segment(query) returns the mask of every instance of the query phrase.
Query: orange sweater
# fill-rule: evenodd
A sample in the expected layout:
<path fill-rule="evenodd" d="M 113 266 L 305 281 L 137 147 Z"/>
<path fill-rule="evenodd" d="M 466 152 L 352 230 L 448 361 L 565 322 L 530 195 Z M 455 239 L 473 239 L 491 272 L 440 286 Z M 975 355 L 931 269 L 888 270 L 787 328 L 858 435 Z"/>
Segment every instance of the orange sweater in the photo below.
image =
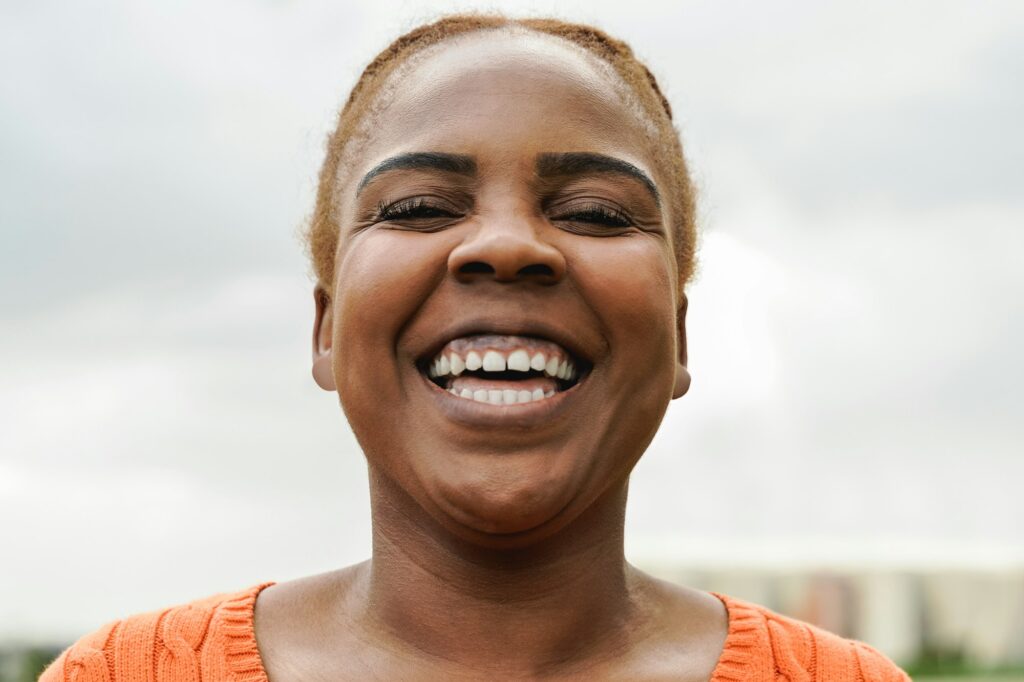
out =
<path fill-rule="evenodd" d="M 258 650 L 253 628 L 253 609 L 258 593 L 270 583 L 228 595 L 216 596 L 169 609 L 135 616 L 108 624 L 70 647 L 42 674 L 41 682 L 268 682 Z M 850 641 L 752 604 L 717 594 L 729 611 L 729 630 L 723 651 L 710 682 L 909 682 L 909 677 L 883 655 L 865 644 Z"/>

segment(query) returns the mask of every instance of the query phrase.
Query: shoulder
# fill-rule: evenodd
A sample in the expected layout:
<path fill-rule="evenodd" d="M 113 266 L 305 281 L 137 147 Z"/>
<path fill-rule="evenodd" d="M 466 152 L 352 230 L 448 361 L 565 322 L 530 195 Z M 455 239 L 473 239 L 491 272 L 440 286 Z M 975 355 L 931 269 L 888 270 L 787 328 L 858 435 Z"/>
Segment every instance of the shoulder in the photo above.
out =
<path fill-rule="evenodd" d="M 909 682 L 910 678 L 882 653 L 864 643 L 843 638 L 804 622 L 775 613 L 767 608 L 722 595 L 717 595 L 725 604 L 729 613 L 729 632 L 722 656 L 712 678 L 712 682 L 730 682 L 734 680 L 812 680 L 882 682 Z"/>
<path fill-rule="evenodd" d="M 254 632 L 259 645 L 262 663 L 270 679 L 330 679 L 338 669 L 350 669 L 353 661 L 365 656 L 366 641 L 360 638 L 352 626 L 353 615 L 350 604 L 350 595 L 358 589 L 369 561 L 347 568 L 279 583 L 262 593 L 255 605 Z M 330 647 L 321 646 L 326 637 L 332 642 Z"/>
<path fill-rule="evenodd" d="M 178 680 L 248 680 L 266 682 L 253 631 L 253 607 L 258 593 L 270 583 L 233 593 L 220 594 L 169 608 L 131 616 L 105 625 L 96 631 L 83 637 L 62 653 L 42 674 L 40 681 L 91 680 L 110 682 L 146 679 L 172 682 Z"/>

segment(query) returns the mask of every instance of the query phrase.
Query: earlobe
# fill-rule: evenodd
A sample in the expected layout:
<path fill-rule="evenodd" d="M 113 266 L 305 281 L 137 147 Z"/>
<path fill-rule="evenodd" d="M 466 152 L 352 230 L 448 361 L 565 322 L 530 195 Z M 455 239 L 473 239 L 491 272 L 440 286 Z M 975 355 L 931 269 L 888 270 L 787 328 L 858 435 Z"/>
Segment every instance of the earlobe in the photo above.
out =
<path fill-rule="evenodd" d="M 688 307 L 688 298 L 683 294 L 680 308 L 677 313 L 677 331 L 678 357 L 676 367 L 672 399 L 680 398 L 688 392 L 691 384 L 691 376 L 688 370 L 688 358 L 685 320 Z"/>
<path fill-rule="evenodd" d="M 333 369 L 332 352 L 329 350 L 314 359 L 312 367 L 312 375 L 318 386 L 325 391 L 337 391 L 337 386 L 334 378 Z"/>
<path fill-rule="evenodd" d="M 318 386 L 327 391 L 336 391 L 337 387 L 333 371 L 332 326 L 331 301 L 325 290 L 318 285 L 314 291 L 314 298 L 316 307 L 313 331 L 313 343 L 312 354 L 313 358 L 312 375 Z"/>
<path fill-rule="evenodd" d="M 681 364 L 677 364 L 676 368 L 674 388 L 672 398 L 676 399 L 681 397 L 687 393 L 690 387 L 691 381 L 691 377 L 687 368 Z"/>

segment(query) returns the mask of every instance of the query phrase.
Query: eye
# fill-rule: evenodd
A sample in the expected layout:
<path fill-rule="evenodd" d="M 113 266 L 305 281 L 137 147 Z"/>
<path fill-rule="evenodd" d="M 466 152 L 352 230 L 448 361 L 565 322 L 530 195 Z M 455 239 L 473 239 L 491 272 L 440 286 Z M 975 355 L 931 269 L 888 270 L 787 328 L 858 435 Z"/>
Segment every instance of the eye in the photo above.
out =
<path fill-rule="evenodd" d="M 404 199 L 389 204 L 383 201 L 378 204 L 374 222 L 419 223 L 434 223 L 459 217 L 458 212 L 453 208 L 438 200 L 423 196 Z"/>
<path fill-rule="evenodd" d="M 598 231 L 621 230 L 633 226 L 634 222 L 629 215 L 622 210 L 604 203 L 591 201 L 587 202 L 580 202 L 558 207 L 551 219 L 555 221 L 573 223 L 587 226 Z"/>

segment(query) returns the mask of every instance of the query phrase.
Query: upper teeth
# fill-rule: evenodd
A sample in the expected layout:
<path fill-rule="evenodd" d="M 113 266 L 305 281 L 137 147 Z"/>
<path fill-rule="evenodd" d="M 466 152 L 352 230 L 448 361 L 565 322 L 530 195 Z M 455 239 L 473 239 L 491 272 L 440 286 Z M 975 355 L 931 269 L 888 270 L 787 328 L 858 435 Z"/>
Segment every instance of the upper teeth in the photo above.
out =
<path fill-rule="evenodd" d="M 439 354 L 428 367 L 429 377 L 459 376 L 463 371 L 503 372 L 507 370 L 520 372 L 543 371 L 545 375 L 565 380 L 575 380 L 578 373 L 573 362 L 556 354 L 546 354 L 538 351 L 531 354 L 525 349 L 508 350 L 487 350 L 482 355 L 476 351 L 468 351 L 464 356 L 454 351 Z"/>

